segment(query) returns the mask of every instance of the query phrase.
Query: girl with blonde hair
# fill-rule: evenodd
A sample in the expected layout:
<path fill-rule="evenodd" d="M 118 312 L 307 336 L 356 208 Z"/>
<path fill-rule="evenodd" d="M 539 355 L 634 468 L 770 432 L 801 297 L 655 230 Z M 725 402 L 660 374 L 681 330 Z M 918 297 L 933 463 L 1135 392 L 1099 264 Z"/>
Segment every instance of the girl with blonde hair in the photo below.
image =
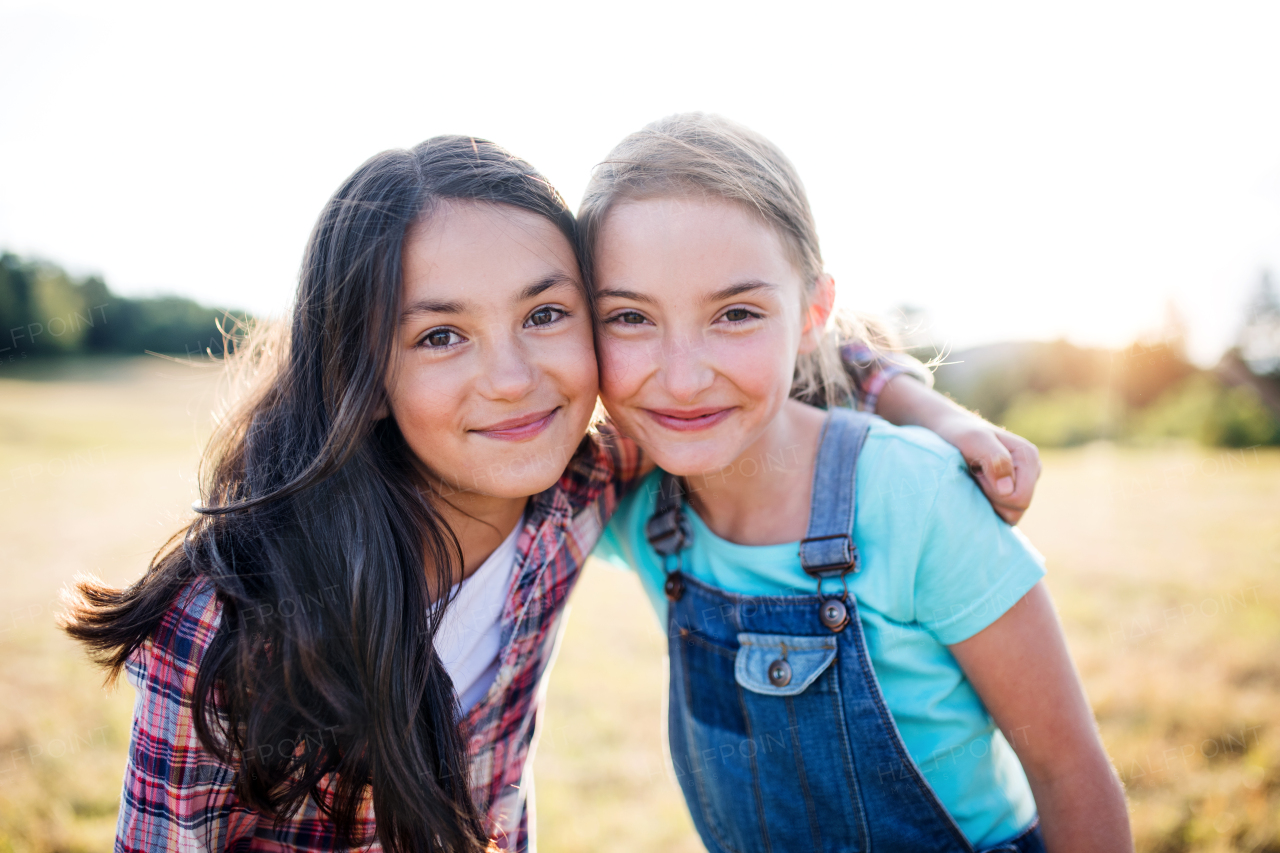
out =
<path fill-rule="evenodd" d="M 702 841 L 714 853 L 762 851 L 1117 851 L 1131 849 L 1123 793 L 1107 758 L 1043 582 L 1043 560 L 1026 539 L 992 512 L 960 453 L 926 430 L 895 427 L 868 413 L 836 407 L 850 395 L 832 328 L 834 281 L 824 271 L 805 191 L 792 164 L 764 137 L 722 118 L 690 113 L 661 120 L 624 139 L 593 175 L 579 213 L 584 257 L 599 308 L 601 395 L 614 425 L 659 466 L 620 504 L 601 550 L 638 573 L 667 632 L 670 656 L 669 740 L 676 773 Z"/>

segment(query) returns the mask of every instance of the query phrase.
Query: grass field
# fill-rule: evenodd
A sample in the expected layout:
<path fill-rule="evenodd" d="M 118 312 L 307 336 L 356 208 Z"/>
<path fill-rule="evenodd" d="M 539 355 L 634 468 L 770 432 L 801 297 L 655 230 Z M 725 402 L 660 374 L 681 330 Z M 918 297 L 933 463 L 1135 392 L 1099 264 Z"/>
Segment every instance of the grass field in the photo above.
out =
<path fill-rule="evenodd" d="M 1280 851 L 1280 452 L 1194 449 L 1130 450 L 1093 446 L 1045 456 L 1045 476 L 1023 528 L 1049 560 L 1050 582 L 1110 753 L 1127 787 L 1139 851 Z M 102 690 L 100 676 L 54 627 L 58 590 L 81 570 L 122 582 L 138 575 L 156 548 L 180 525 L 195 494 L 195 466 L 219 383 L 216 371 L 149 359 L 40 366 L 0 365 L 0 842 L 0 852 L 110 850 L 132 705 L 132 689 Z M 577 593 L 550 691 L 546 722 L 536 764 L 539 839 L 543 851 L 672 851 L 700 849 L 664 756 L 661 722 L 665 667 L 660 633 L 632 576 L 591 563 Z"/>

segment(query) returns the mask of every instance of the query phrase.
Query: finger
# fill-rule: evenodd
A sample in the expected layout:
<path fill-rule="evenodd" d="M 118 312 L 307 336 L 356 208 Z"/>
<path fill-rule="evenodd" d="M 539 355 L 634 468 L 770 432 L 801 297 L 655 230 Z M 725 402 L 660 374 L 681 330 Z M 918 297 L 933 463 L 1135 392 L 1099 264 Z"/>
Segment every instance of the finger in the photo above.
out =
<path fill-rule="evenodd" d="M 981 436 L 980 440 L 966 454 L 966 460 L 984 492 L 993 504 L 1006 502 L 1009 496 L 1016 492 L 1015 468 L 1008 448 L 993 433 L 989 432 Z"/>
<path fill-rule="evenodd" d="M 997 494 L 1005 501 L 1016 491 L 1016 468 L 1010 450 L 997 440 L 998 449 L 984 463 L 984 470 L 987 475 L 994 483 Z"/>
<path fill-rule="evenodd" d="M 1015 471 L 1016 488 L 1011 494 L 1001 500 L 1008 513 L 1001 513 L 1011 524 L 1016 523 L 1029 507 L 1041 472 L 1041 467 L 1038 451 L 1034 444 L 1009 433 L 1001 433 L 998 438 L 1010 449 Z"/>

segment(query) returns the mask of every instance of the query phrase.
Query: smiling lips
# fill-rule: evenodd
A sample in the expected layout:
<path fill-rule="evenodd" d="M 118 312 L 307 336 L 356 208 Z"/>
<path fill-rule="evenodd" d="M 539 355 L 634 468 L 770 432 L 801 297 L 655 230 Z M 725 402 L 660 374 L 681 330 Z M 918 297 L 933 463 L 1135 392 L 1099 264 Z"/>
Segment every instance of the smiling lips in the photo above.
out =
<path fill-rule="evenodd" d="M 472 430 L 480 435 L 506 441 L 521 441 L 533 438 L 542 433 L 549 425 L 559 410 L 558 408 L 533 413 L 499 422 L 486 427 Z"/>
<path fill-rule="evenodd" d="M 708 429 L 722 422 L 734 411 L 734 407 L 724 408 L 708 407 L 687 410 L 665 409 L 642 409 L 659 425 L 675 431 L 690 432 Z"/>

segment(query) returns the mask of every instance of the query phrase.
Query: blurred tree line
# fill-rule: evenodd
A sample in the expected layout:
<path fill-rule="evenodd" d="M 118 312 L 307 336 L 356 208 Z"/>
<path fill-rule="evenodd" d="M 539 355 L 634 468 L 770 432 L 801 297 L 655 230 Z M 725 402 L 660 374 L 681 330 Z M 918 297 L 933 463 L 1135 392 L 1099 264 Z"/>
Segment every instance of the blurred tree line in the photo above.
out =
<path fill-rule="evenodd" d="M 217 324 L 231 327 L 247 318 L 217 309 L 205 307 L 189 299 L 177 297 L 130 299 L 114 295 L 99 276 L 75 279 L 55 264 L 4 252 L 0 254 L 0 361 L 9 362 L 34 356 L 85 354 L 141 354 L 146 351 L 174 354 L 203 354 L 208 350 L 218 357 L 224 353 L 224 340 Z"/>
<path fill-rule="evenodd" d="M 1078 347 L 1066 341 L 994 344 L 955 354 L 936 370 L 937 387 L 967 407 L 1044 447 L 1072 446 L 1101 438 L 1142 444 L 1167 439 L 1192 439 L 1208 445 L 1238 447 L 1280 444 L 1280 302 L 1270 276 L 1264 273 L 1248 308 L 1235 345 L 1211 371 L 1196 367 L 1185 355 L 1185 328 L 1172 313 L 1162 333 L 1119 350 Z M 933 355 L 928 351 L 916 353 L 923 358 Z"/>

